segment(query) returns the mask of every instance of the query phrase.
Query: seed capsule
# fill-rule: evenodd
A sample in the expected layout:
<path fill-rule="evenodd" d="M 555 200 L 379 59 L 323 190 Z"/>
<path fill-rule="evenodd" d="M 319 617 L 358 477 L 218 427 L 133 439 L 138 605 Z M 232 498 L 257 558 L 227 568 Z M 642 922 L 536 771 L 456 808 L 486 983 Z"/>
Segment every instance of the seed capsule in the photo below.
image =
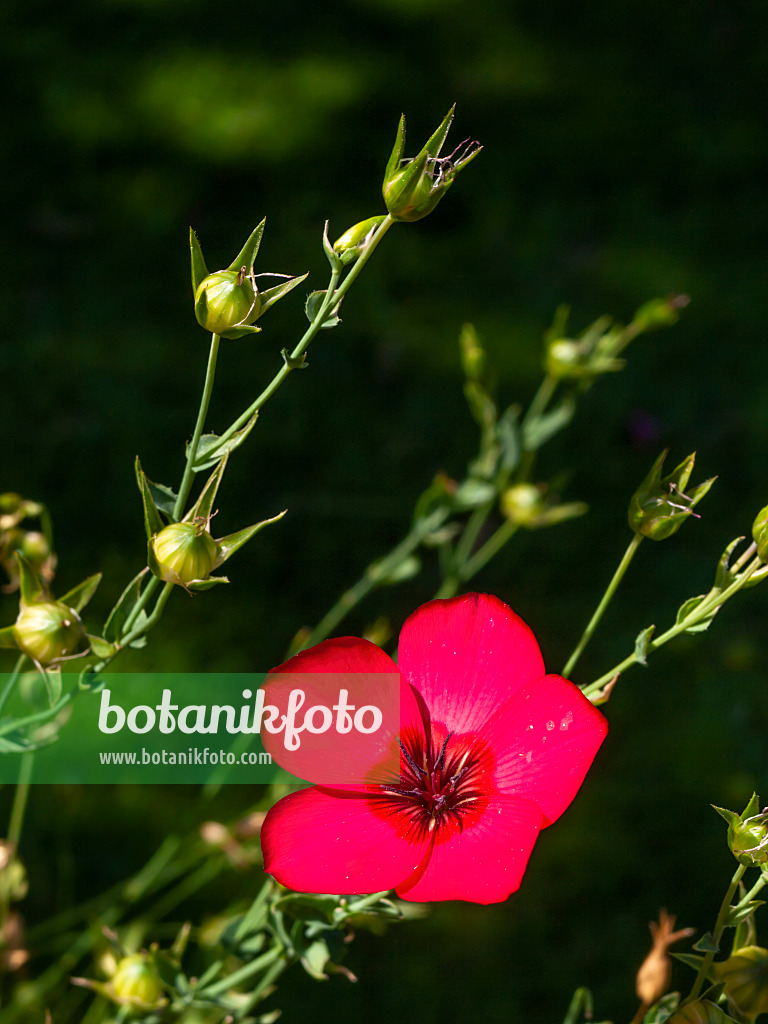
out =
<path fill-rule="evenodd" d="M 155 565 L 151 567 L 155 575 L 167 582 L 183 585 L 207 578 L 213 568 L 217 555 L 216 543 L 206 528 L 190 523 L 180 523 L 170 524 L 153 537 L 150 543 Z"/>
<path fill-rule="evenodd" d="M 18 648 L 41 665 L 46 666 L 60 659 L 79 653 L 87 648 L 87 642 L 80 618 L 74 610 L 61 602 L 49 601 L 41 601 L 22 606 L 14 627 Z"/>

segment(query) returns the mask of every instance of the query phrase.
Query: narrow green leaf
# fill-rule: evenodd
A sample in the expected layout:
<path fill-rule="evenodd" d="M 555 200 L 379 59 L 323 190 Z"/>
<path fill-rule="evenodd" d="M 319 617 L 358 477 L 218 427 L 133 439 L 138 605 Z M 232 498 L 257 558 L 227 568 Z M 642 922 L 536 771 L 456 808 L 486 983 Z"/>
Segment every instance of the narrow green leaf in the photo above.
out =
<path fill-rule="evenodd" d="M 639 633 L 635 641 L 635 648 L 634 653 L 636 661 L 643 665 L 647 665 L 647 656 L 650 643 L 655 629 L 655 625 L 651 625 Z"/>
<path fill-rule="evenodd" d="M 735 927 L 752 916 L 757 909 L 765 904 L 765 901 L 757 900 L 753 900 L 743 906 L 731 907 L 728 912 L 726 918 L 726 927 Z"/>
<path fill-rule="evenodd" d="M 413 578 L 418 575 L 422 568 L 422 561 L 415 555 L 410 555 L 405 558 L 394 568 L 389 572 L 382 576 L 376 575 L 375 566 L 370 567 L 367 575 L 373 575 L 379 585 L 386 586 L 392 586 Z"/>
<path fill-rule="evenodd" d="M 314 323 L 320 314 L 324 302 L 326 298 L 326 291 L 321 290 L 310 293 L 305 304 L 305 312 L 310 323 Z M 334 327 L 341 321 L 337 314 L 338 314 L 339 305 L 334 308 L 329 308 L 324 316 L 320 325 L 321 329 L 326 329 Z"/>
<path fill-rule="evenodd" d="M 285 282 L 264 291 L 259 291 L 259 297 L 262 303 L 259 317 L 272 305 L 288 293 L 294 288 L 308 277 L 308 272 L 303 275 L 294 277 Z"/>
<path fill-rule="evenodd" d="M 709 595 L 706 594 L 693 597 L 685 601 L 678 610 L 676 618 L 676 624 L 680 625 L 690 618 L 695 620 L 686 628 L 686 632 L 693 634 L 707 630 L 713 619 L 719 610 L 719 606 L 697 620 L 695 614 L 697 608 Z"/>
<path fill-rule="evenodd" d="M 250 271 L 252 268 L 256 258 L 265 226 L 265 219 L 263 219 L 251 233 L 246 243 L 227 269 L 231 271 L 237 271 L 244 265 Z"/>
<path fill-rule="evenodd" d="M 735 580 L 736 576 L 729 568 L 731 557 L 734 550 L 745 537 L 737 537 L 727 546 L 718 563 L 715 579 L 715 587 L 718 589 L 724 589 Z"/>
<path fill-rule="evenodd" d="M 493 500 L 496 496 L 496 488 L 491 484 L 484 481 L 469 478 L 461 483 L 454 496 L 455 505 L 457 509 L 470 509 L 479 507 Z"/>
<path fill-rule="evenodd" d="M 102 577 L 102 573 L 98 573 L 91 576 L 69 591 L 59 599 L 62 603 L 79 612 L 87 605 L 101 582 Z"/>
<path fill-rule="evenodd" d="M 202 282 L 209 274 L 200 245 L 194 230 L 190 227 L 191 276 L 192 280 L 193 295 L 196 295 L 199 286 Z"/>
<path fill-rule="evenodd" d="M 100 659 L 110 658 L 114 655 L 117 649 L 116 645 L 98 636 L 88 634 L 88 638 L 93 654 Z"/>
<path fill-rule="evenodd" d="M 174 508 L 178 496 L 171 488 L 165 485 L 153 482 L 149 478 L 145 478 L 154 502 L 158 510 L 168 517 L 170 521 L 174 521 Z"/>
<path fill-rule="evenodd" d="M 147 567 L 143 568 L 131 581 L 124 590 L 108 617 L 104 629 L 104 638 L 110 642 L 117 641 L 120 637 L 124 626 L 140 597 L 142 586 L 142 582 L 148 571 Z"/>
<path fill-rule="evenodd" d="M 228 584 L 229 580 L 225 577 L 216 577 L 210 576 L 203 580 L 193 581 L 185 585 L 187 590 L 194 593 L 206 591 L 220 584 Z"/>
<path fill-rule="evenodd" d="M 720 948 L 719 945 L 714 939 L 712 933 L 706 932 L 692 947 L 696 952 L 711 953 L 718 953 Z"/>
<path fill-rule="evenodd" d="M 236 449 L 244 442 L 254 427 L 258 417 L 257 411 L 241 430 L 232 435 L 227 441 L 222 443 L 221 437 L 215 434 L 205 434 L 201 436 L 193 469 L 197 472 L 203 471 L 216 465 L 223 455 Z"/>
<path fill-rule="evenodd" d="M 552 411 L 536 418 L 530 422 L 523 424 L 523 446 L 528 451 L 535 451 L 569 423 L 575 413 L 575 400 L 569 395 Z"/>
<path fill-rule="evenodd" d="M 156 505 L 147 479 L 144 473 L 137 455 L 135 463 L 135 467 L 137 482 L 142 498 L 146 534 L 148 539 L 163 529 L 164 525 Z"/>
<path fill-rule="evenodd" d="M 45 747 L 56 741 L 57 738 L 55 734 L 46 736 L 45 738 L 35 741 L 30 740 L 22 732 L 16 731 L 0 737 L 0 754 L 28 753 Z"/>
<path fill-rule="evenodd" d="M 701 965 L 704 958 L 702 957 L 684 953 L 672 953 L 669 954 L 675 959 L 683 963 L 697 971 Z"/>
<path fill-rule="evenodd" d="M 218 554 L 213 569 L 217 568 L 226 561 L 249 540 L 263 528 L 279 520 L 286 514 L 287 510 L 284 511 L 273 517 L 217 540 Z"/>

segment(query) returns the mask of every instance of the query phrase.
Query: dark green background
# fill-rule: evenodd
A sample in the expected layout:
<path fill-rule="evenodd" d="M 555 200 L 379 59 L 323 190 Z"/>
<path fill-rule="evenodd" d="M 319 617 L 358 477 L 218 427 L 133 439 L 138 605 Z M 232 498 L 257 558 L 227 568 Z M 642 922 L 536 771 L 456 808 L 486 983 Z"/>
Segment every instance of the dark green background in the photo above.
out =
<path fill-rule="evenodd" d="M 327 279 L 319 235 L 328 217 L 333 238 L 352 223 L 381 211 L 380 180 L 401 111 L 408 113 L 409 152 L 414 153 L 455 100 L 454 139 L 479 138 L 486 148 L 427 221 L 394 229 L 343 307 L 343 327 L 318 339 L 309 363 L 266 409 L 249 446 L 235 457 L 220 497 L 220 533 L 290 509 L 231 562 L 231 585 L 193 599 L 179 593 L 137 669 L 260 671 L 278 662 L 297 627 L 314 622 L 366 565 L 404 534 L 414 499 L 439 469 L 458 476 L 475 448 L 474 426 L 463 405 L 456 339 L 462 322 L 472 320 L 489 349 L 502 403 L 529 400 L 540 376 L 541 337 L 558 303 L 568 302 L 577 329 L 606 311 L 625 321 L 649 297 L 684 291 L 692 300 L 678 327 L 637 341 L 627 371 L 592 388 L 568 433 L 544 453 L 541 479 L 563 471 L 563 495 L 590 502 L 591 515 L 549 532 L 523 536 L 476 580 L 506 600 L 535 628 L 549 668 L 560 668 L 628 540 L 625 503 L 661 447 L 676 460 L 697 449 L 697 478 L 720 475 L 697 520 L 664 545 L 647 544 L 579 670 L 586 681 L 625 655 L 640 627 L 667 622 L 682 599 L 708 588 L 717 555 L 767 501 L 766 196 L 768 17 L 757 0 L 680 2 L 399 0 L 228 6 L 193 0 L 87 0 L 29 5 L 9 0 L 1 17 L 4 68 L 2 341 L 0 345 L 0 487 L 48 502 L 55 518 L 61 592 L 99 568 L 107 577 L 89 615 L 96 623 L 143 560 L 143 533 L 131 462 L 138 452 L 153 479 L 178 481 L 204 369 L 208 341 L 191 316 L 187 230 L 195 225 L 211 268 L 228 264 L 256 222 L 269 217 L 257 269 L 310 274 L 314 288 Z M 372 1021 L 558 1021 L 578 983 L 594 989 L 598 1014 L 620 1019 L 633 1013 L 633 974 L 648 945 L 647 923 L 664 904 L 687 925 L 709 928 L 732 867 L 711 802 L 741 807 L 755 787 L 766 795 L 766 593 L 757 589 L 728 607 L 707 634 L 677 644 L 627 676 L 607 707 L 612 730 L 577 804 L 539 843 L 521 893 L 499 908 L 447 906 L 380 939 L 361 935 L 347 962 L 362 978 L 354 989 L 337 978 L 321 989 L 294 971 L 275 998 L 289 1020 L 333 1018 L 337 1007 Z M 156 791 L 34 790 L 22 850 L 33 880 L 25 911 L 32 921 L 133 871 L 168 829 L 167 808 Z M 224 343 L 210 425 L 223 429 L 278 367 L 279 351 L 303 330 L 300 293 L 271 310 L 257 339 Z M 394 627 L 437 587 L 433 568 L 418 582 L 375 595 L 344 627 L 354 634 L 384 613 Z M 212 813 L 190 792 L 172 797 L 180 826 Z M 2 624 L 15 616 L 13 598 L 1 599 Z M 222 796 L 222 817 L 237 800 Z"/>

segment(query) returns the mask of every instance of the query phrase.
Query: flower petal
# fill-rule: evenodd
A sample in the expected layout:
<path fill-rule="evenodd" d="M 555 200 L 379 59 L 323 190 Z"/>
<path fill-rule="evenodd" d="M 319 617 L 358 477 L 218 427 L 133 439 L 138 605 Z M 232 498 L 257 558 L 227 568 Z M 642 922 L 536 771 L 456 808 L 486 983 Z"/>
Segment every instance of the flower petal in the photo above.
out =
<path fill-rule="evenodd" d="M 574 684 L 556 675 L 549 675 L 529 683 L 502 706 L 480 733 L 496 757 L 495 783 L 502 792 L 516 794 L 537 803 L 545 815 L 544 828 L 556 820 L 573 800 L 607 732 L 607 721 Z"/>
<path fill-rule="evenodd" d="M 382 813 L 381 805 L 374 810 L 375 798 L 362 791 L 326 790 L 313 787 L 292 793 L 275 804 L 267 814 L 261 836 L 265 871 L 283 885 L 300 892 L 358 894 L 376 892 L 393 888 L 418 870 L 429 851 L 429 839 L 407 838 L 402 835 L 403 825 L 398 815 Z"/>
<path fill-rule="evenodd" d="M 499 706 L 528 682 L 544 675 L 543 660 L 532 631 L 507 605 L 492 595 L 468 594 L 451 600 L 436 600 L 425 604 L 406 620 L 400 636 L 399 667 L 404 676 L 424 698 L 433 722 L 442 723 L 449 732 L 477 732 L 497 711 Z"/>
<path fill-rule="evenodd" d="M 353 637 L 342 637 L 324 641 L 296 655 L 281 665 L 271 670 L 271 674 L 291 672 L 310 673 L 352 673 L 356 672 L 369 673 L 377 672 L 388 673 L 397 672 L 398 668 L 392 660 L 380 647 L 365 639 Z"/>
<path fill-rule="evenodd" d="M 534 802 L 513 796 L 497 795 L 490 797 L 482 815 L 468 827 L 451 835 L 443 841 L 438 837 L 424 866 L 414 877 L 396 887 L 400 898 L 416 901 L 461 900 L 485 904 L 503 901 L 518 889 L 542 823 L 542 812 Z"/>

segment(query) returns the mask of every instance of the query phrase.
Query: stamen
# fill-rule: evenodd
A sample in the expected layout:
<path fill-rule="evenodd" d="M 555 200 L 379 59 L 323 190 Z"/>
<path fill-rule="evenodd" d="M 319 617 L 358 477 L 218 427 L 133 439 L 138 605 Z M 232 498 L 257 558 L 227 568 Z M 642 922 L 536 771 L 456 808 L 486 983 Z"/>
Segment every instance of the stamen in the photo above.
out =
<path fill-rule="evenodd" d="M 425 769 L 419 766 L 402 742 L 400 738 L 398 737 L 397 741 L 406 760 L 412 770 L 421 775 L 425 775 L 427 774 Z"/>
<path fill-rule="evenodd" d="M 445 754 L 447 745 L 453 734 L 453 731 L 449 732 L 444 741 L 439 754 L 434 764 L 434 770 L 438 771 L 442 769 L 444 765 Z"/>

